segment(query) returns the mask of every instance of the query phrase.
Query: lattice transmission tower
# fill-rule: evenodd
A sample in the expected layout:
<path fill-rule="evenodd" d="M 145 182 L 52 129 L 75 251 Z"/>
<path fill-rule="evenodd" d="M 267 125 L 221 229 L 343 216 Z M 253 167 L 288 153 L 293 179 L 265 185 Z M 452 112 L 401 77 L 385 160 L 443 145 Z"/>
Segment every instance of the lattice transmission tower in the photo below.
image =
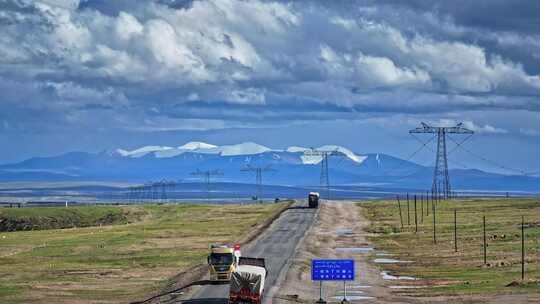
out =
<path fill-rule="evenodd" d="M 198 169 L 197 170 L 197 171 L 191 173 L 191 175 L 200 176 L 204 178 L 204 181 L 206 185 L 206 194 L 207 200 L 210 200 L 211 180 L 211 176 L 220 176 L 224 174 L 218 170 L 210 170 L 202 171 Z"/>
<path fill-rule="evenodd" d="M 317 150 L 313 148 L 304 151 L 304 156 L 320 156 L 321 158 L 320 188 L 321 188 L 320 192 L 326 191 L 326 198 L 330 200 L 330 189 L 329 166 L 329 156 L 342 156 L 342 153 L 336 150 L 332 151 L 327 151 Z"/>
<path fill-rule="evenodd" d="M 453 127 L 431 126 L 422 122 L 420 127 L 413 129 L 408 132 L 411 134 L 416 134 L 423 133 L 436 134 L 437 138 L 437 144 L 436 159 L 432 185 L 432 194 L 446 198 L 451 197 L 451 186 L 448 168 L 446 137 L 447 134 L 474 134 L 473 131 L 463 127 L 463 123 L 460 123 Z"/>
<path fill-rule="evenodd" d="M 254 167 L 247 163 L 246 168 L 241 169 L 241 171 L 251 172 L 255 172 L 256 181 L 257 189 L 257 200 L 262 201 L 263 193 L 263 189 L 262 178 L 263 172 L 273 171 L 277 171 L 276 170 L 271 168 L 271 164 L 264 167 L 257 166 L 259 167 Z"/>

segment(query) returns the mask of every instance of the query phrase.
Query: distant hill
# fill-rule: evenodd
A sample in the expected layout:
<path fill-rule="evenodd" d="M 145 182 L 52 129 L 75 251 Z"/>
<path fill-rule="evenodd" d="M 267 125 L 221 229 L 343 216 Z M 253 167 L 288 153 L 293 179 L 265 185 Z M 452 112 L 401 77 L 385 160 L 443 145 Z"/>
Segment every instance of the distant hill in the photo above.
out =
<path fill-rule="evenodd" d="M 121 149 L 97 153 L 73 152 L 51 157 L 34 157 L 18 163 L 0 165 L 0 181 L 33 181 L 37 182 L 64 181 L 96 181 L 141 183 L 149 181 L 169 180 L 191 182 L 196 182 L 200 178 L 191 174 L 197 170 L 220 170 L 224 175 L 214 177 L 216 181 L 235 183 L 253 183 L 255 178 L 253 173 L 240 171 L 248 165 L 270 167 L 273 171 L 265 172 L 263 179 L 264 184 L 299 186 L 318 185 L 320 180 L 320 168 L 321 156 L 306 155 L 304 147 L 290 147 L 284 150 L 277 150 L 253 143 L 243 143 L 235 145 L 217 146 L 200 142 L 191 142 L 178 147 L 148 146 L 130 151 Z M 338 155 L 330 158 L 329 163 L 331 185 L 350 185 L 428 189 L 431 185 L 433 168 L 423 166 L 385 154 L 358 154 L 344 147 L 328 145 L 316 149 L 327 151 L 335 151 Z M 470 170 L 450 170 L 453 189 L 472 190 L 523 191 L 540 191 L 540 178 L 536 177 L 502 175 L 472 169 Z"/>

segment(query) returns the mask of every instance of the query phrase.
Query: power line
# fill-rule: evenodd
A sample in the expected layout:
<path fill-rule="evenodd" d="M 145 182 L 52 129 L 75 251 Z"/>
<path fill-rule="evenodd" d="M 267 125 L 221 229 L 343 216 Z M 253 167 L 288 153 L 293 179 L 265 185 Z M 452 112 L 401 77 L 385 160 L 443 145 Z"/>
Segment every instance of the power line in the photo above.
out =
<path fill-rule="evenodd" d="M 489 163 L 496 167 L 497 167 L 504 170 L 518 172 L 523 175 L 527 176 L 535 173 L 533 172 L 527 172 L 523 170 L 506 166 L 485 157 L 477 154 L 466 148 L 461 144 L 457 146 L 466 152 L 479 159 Z M 450 137 L 449 136 L 450 140 L 451 140 L 457 144 L 455 140 Z"/>
<path fill-rule="evenodd" d="M 411 135 L 412 137 L 419 141 L 422 145 L 422 146 L 407 157 L 404 161 L 399 163 L 399 164 L 392 168 L 383 172 L 384 174 L 388 174 L 398 170 L 406 164 L 406 162 L 410 161 L 413 157 L 425 148 L 429 148 L 427 145 L 433 141 L 436 137 L 437 136 L 432 136 L 428 141 L 424 142 L 412 134 Z"/>
<path fill-rule="evenodd" d="M 336 150 L 328 151 L 319 150 L 312 148 L 308 149 L 310 150 L 305 150 L 304 153 L 305 156 L 319 156 L 322 158 L 320 163 L 321 163 L 320 186 L 322 193 L 324 188 L 326 191 L 327 199 L 330 199 L 330 189 L 329 166 L 329 156 L 342 156 L 343 153 Z"/>
<path fill-rule="evenodd" d="M 448 153 L 449 156 L 451 154 L 463 145 L 467 140 L 471 138 L 473 134 L 471 134 L 468 136 L 460 142 L 459 143 L 452 138 L 448 134 L 448 138 L 456 144 L 456 146 L 449 152 Z"/>
<path fill-rule="evenodd" d="M 206 185 L 206 195 L 208 202 L 210 199 L 211 176 L 222 176 L 223 174 L 221 171 L 217 170 L 210 170 L 202 171 L 198 169 L 197 170 L 197 171 L 191 173 L 191 175 L 197 176 L 201 176 L 201 178 L 203 178 Z"/>
<path fill-rule="evenodd" d="M 142 185 L 132 186 L 126 188 L 129 190 L 127 198 L 130 203 L 140 202 L 139 203 L 159 201 L 160 202 L 168 202 L 170 197 L 169 192 L 174 192 L 175 188 L 182 180 L 174 181 L 168 181 L 164 179 L 158 182 L 148 182 Z"/>
<path fill-rule="evenodd" d="M 252 167 L 249 163 L 248 165 L 247 163 L 246 168 L 241 169 L 241 171 L 244 171 L 255 172 L 257 189 L 257 200 L 258 200 L 262 202 L 263 195 L 262 182 L 262 173 L 265 172 L 271 171 L 275 171 L 277 170 L 271 168 L 270 169 L 271 165 L 268 165 L 264 167 Z"/>
<path fill-rule="evenodd" d="M 446 198 L 451 196 L 451 190 L 450 179 L 448 169 L 448 163 L 446 139 L 446 134 L 474 134 L 473 131 L 463 127 L 463 123 L 460 123 L 453 127 L 431 126 L 422 122 L 420 127 L 418 127 L 409 131 L 410 134 L 437 134 L 437 146 L 435 168 L 432 186 L 432 192 L 438 195 L 440 193 Z"/>
<path fill-rule="evenodd" d="M 464 169 L 470 169 L 472 168 L 460 162 L 450 158 L 447 158 L 448 162 Z M 434 149 L 428 146 L 425 147 L 430 151 L 434 153 L 438 153 Z M 435 164 L 434 165 L 435 167 Z"/>

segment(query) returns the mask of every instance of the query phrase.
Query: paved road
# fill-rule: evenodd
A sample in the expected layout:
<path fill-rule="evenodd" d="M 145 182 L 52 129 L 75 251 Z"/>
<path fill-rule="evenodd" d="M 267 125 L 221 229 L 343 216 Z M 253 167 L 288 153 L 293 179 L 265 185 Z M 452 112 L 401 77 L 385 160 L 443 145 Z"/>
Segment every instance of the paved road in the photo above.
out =
<path fill-rule="evenodd" d="M 286 211 L 261 235 L 247 247 L 242 248 L 242 255 L 249 257 L 261 257 L 265 258 L 268 271 L 268 276 L 265 283 L 265 303 L 271 303 L 271 299 L 273 292 L 273 288 L 279 276 L 287 270 L 296 248 L 299 242 L 311 225 L 315 214 L 316 210 L 298 206 L 305 205 L 305 202 L 296 205 Z M 207 286 L 200 289 L 192 299 L 188 300 L 180 301 L 180 303 L 191 304 L 224 304 L 228 303 L 228 285 L 223 286 Z"/>

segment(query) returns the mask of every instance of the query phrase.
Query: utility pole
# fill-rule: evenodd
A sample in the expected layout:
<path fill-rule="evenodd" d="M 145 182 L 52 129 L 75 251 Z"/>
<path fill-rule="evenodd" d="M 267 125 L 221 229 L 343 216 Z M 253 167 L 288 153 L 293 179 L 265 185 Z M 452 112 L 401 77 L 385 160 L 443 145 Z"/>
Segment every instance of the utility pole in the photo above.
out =
<path fill-rule="evenodd" d="M 245 168 L 241 169 L 241 171 L 248 172 L 255 172 L 256 179 L 257 193 L 257 198 L 261 203 L 262 201 L 263 196 L 262 177 L 262 173 L 265 172 L 271 171 L 275 171 L 277 170 L 271 168 L 271 164 L 264 167 L 257 166 L 259 167 L 254 167 L 249 164 L 247 164 Z"/>
<path fill-rule="evenodd" d="M 321 193 L 326 190 L 327 199 L 330 199 L 330 190 L 329 167 L 329 156 L 341 156 L 344 154 L 336 150 L 332 151 L 327 151 L 317 150 L 313 148 L 304 151 L 304 156 L 320 156 L 321 160 L 320 162 L 321 166 L 320 183 Z"/>
<path fill-rule="evenodd" d="M 224 174 L 218 170 L 212 170 L 200 171 L 198 168 L 197 171 L 191 173 L 191 175 L 197 176 L 201 176 L 203 178 L 206 185 L 206 193 L 207 199 L 209 202 L 210 198 L 210 193 L 211 177 L 214 176 L 221 176 Z"/>
<path fill-rule="evenodd" d="M 463 123 L 460 123 L 453 127 L 431 126 L 422 122 L 420 127 L 414 129 L 409 131 L 410 134 L 423 134 L 421 133 L 437 134 L 437 147 L 435 167 L 432 186 L 432 191 L 443 196 L 443 198 L 450 198 L 451 194 L 451 188 L 450 179 L 448 171 L 447 149 L 446 142 L 446 134 L 474 134 L 473 131 L 463 127 Z"/>

